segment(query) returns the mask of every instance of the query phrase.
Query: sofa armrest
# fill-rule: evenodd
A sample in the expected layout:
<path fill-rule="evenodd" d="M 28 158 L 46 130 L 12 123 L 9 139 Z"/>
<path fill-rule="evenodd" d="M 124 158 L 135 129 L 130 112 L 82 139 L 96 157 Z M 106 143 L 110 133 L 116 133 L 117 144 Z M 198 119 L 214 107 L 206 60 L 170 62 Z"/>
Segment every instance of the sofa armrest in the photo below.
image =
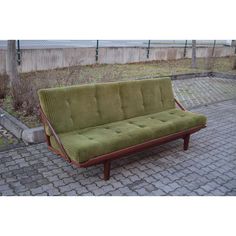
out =
<path fill-rule="evenodd" d="M 180 102 L 175 98 L 174 99 L 175 102 L 181 110 L 186 111 L 186 110 Z"/>
<path fill-rule="evenodd" d="M 71 158 L 68 155 L 65 149 L 64 148 L 62 143 L 59 137 L 56 133 L 54 129 L 47 118 L 41 107 L 38 109 L 40 109 L 40 113 L 42 122 L 44 126 L 45 129 L 45 123 L 48 126 L 58 145 L 63 155 L 64 155 L 68 162 L 71 162 Z M 47 138 L 49 137 L 47 135 L 46 132 L 45 133 Z"/>

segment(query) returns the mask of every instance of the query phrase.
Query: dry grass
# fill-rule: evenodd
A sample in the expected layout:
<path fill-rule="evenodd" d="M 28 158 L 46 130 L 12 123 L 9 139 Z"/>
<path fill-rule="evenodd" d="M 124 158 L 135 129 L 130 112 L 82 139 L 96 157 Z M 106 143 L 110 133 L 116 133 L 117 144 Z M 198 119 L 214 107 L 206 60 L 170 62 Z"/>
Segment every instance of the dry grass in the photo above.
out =
<path fill-rule="evenodd" d="M 10 113 L 17 117 L 30 127 L 34 127 L 39 125 L 38 111 L 37 108 L 38 103 L 37 90 L 41 88 L 52 87 L 57 87 L 69 85 L 90 83 L 105 82 L 121 80 L 125 80 L 150 76 L 163 76 L 175 74 L 179 74 L 209 71 L 214 71 L 232 73 L 236 74 L 236 70 L 232 70 L 233 58 L 229 57 L 228 58 L 200 59 L 197 60 L 197 69 L 191 69 L 191 59 L 185 59 L 170 61 L 158 61 L 142 63 L 126 64 L 103 65 L 81 66 L 58 69 L 47 71 L 40 71 L 29 73 L 25 73 L 21 74 L 21 89 L 20 87 L 22 104 L 20 109 L 16 111 L 12 108 L 11 96 L 8 93 L 5 99 L 0 99 L 0 105 Z"/>

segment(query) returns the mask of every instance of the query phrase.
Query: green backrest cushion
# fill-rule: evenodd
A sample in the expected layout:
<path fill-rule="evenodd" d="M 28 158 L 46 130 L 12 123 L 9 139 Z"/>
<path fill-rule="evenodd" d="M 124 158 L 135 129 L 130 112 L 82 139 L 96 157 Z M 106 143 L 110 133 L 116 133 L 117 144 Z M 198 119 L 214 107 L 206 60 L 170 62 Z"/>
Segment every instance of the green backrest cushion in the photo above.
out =
<path fill-rule="evenodd" d="M 137 80 L 121 82 L 102 83 L 86 85 L 80 85 L 56 88 L 44 89 L 39 90 L 38 93 L 41 106 L 47 117 L 57 133 L 63 133 L 71 131 L 104 124 L 158 112 L 174 108 L 175 106 L 171 82 L 170 78 L 165 78 L 161 79 L 157 79 Z"/>

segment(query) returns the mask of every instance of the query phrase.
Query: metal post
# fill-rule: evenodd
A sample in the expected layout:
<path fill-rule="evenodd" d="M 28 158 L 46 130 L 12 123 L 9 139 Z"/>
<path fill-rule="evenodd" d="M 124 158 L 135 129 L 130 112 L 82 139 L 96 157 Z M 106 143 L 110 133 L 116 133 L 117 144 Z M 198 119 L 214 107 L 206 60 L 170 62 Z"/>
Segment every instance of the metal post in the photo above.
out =
<path fill-rule="evenodd" d="M 187 45 L 187 40 L 185 41 L 184 54 L 184 59 L 186 57 L 186 53 Z"/>
<path fill-rule="evenodd" d="M 197 44 L 196 40 L 192 40 L 192 68 L 196 68 L 197 67 L 196 62 L 196 56 Z"/>
<path fill-rule="evenodd" d="M 212 56 L 213 58 L 215 48 L 216 42 L 216 40 L 214 40 L 213 48 L 212 52 Z"/>
<path fill-rule="evenodd" d="M 149 59 L 150 45 L 151 40 L 148 41 L 147 54 L 147 58 Z"/>
<path fill-rule="evenodd" d="M 19 66 L 21 63 L 21 58 L 20 45 L 20 40 L 17 40 L 17 62 Z"/>
<path fill-rule="evenodd" d="M 99 44 L 99 40 L 97 40 L 96 51 L 96 63 L 98 60 L 98 50 Z"/>

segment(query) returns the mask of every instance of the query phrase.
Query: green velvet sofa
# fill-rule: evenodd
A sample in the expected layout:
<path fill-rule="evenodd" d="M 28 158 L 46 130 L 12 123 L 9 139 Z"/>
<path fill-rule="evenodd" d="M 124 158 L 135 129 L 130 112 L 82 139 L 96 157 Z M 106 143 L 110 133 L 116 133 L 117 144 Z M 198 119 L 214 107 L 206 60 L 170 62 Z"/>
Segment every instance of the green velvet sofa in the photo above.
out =
<path fill-rule="evenodd" d="M 110 161 L 115 158 L 130 154 L 156 145 L 180 138 L 184 138 L 184 150 L 188 148 L 189 139 L 191 134 L 206 126 L 206 117 L 200 114 L 196 114 L 185 110 L 181 105 L 174 97 L 170 78 L 164 78 L 162 79 L 155 79 L 139 80 L 82 85 L 44 89 L 38 91 L 42 121 L 44 125 L 45 129 L 46 138 L 49 149 L 65 158 L 68 161 L 80 167 L 85 167 L 100 163 L 104 163 L 104 179 L 107 180 L 110 176 Z"/>

